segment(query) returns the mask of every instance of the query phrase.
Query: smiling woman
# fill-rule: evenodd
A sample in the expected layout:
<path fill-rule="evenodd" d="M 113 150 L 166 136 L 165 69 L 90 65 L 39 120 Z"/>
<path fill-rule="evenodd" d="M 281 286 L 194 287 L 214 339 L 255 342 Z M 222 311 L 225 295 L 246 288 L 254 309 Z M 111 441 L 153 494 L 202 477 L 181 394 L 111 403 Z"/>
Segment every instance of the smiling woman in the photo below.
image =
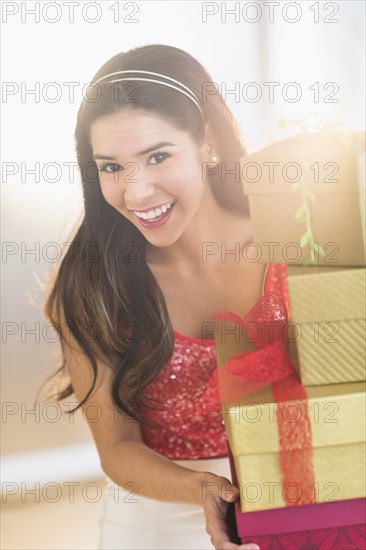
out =
<path fill-rule="evenodd" d="M 56 394 L 59 401 L 75 392 L 81 407 L 92 400 L 104 411 L 99 421 L 89 423 L 108 482 L 99 549 L 238 548 L 228 535 L 225 520 L 229 504 L 239 492 L 231 483 L 225 431 L 218 401 L 212 383 L 216 365 L 214 340 L 202 337 L 202 324 L 218 311 L 233 310 L 241 314 L 252 308 L 261 296 L 266 265 L 253 262 L 222 261 L 221 257 L 208 262 L 202 258 L 204 244 L 223 241 L 229 251 L 239 243 L 241 249 L 251 241 L 252 233 L 247 201 L 233 172 L 225 182 L 217 168 L 220 161 L 229 171 L 246 152 L 232 115 L 218 93 L 201 99 L 202 84 L 213 81 L 196 59 L 176 47 L 149 44 L 112 57 L 96 74 L 91 85 L 99 87 L 98 101 L 84 101 L 79 110 L 75 136 L 86 212 L 51 286 L 45 313 L 60 334 L 64 361 L 59 370 L 67 369 L 70 383 Z M 88 261 L 85 252 L 91 242 L 103 251 L 97 261 Z M 202 412 L 203 403 L 210 397 L 215 409 L 208 419 Z M 119 499 L 111 487 L 117 483 Z M 249 544 L 239 548 L 257 548 Z"/>
<path fill-rule="evenodd" d="M 214 197 L 210 186 L 203 181 L 202 168 L 211 162 L 213 147 L 205 141 L 199 148 L 187 131 L 176 127 L 167 121 L 148 112 L 136 111 L 127 111 L 97 119 L 91 126 L 91 143 L 95 160 L 103 162 L 98 166 L 101 191 L 106 201 L 136 226 L 153 247 L 169 246 L 177 242 L 192 225 L 197 217 L 202 218 L 211 214 L 221 218 L 224 214 L 223 209 Z M 161 228 L 170 220 L 164 231 L 151 231 L 151 229 Z M 132 164 L 134 173 L 128 169 Z"/>

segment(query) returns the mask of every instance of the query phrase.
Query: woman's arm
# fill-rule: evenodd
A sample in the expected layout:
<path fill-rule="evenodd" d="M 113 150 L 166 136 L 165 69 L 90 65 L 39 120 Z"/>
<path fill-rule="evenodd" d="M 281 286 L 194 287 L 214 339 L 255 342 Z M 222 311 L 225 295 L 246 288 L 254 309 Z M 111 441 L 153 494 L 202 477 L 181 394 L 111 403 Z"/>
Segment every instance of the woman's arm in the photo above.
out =
<path fill-rule="evenodd" d="M 123 439 L 113 446 L 102 458 L 101 462 L 104 472 L 117 484 L 134 493 L 153 499 L 170 502 L 202 505 L 208 492 L 213 492 L 212 484 L 217 476 L 209 472 L 197 472 L 179 465 L 146 446 L 143 442 L 129 439 Z"/>

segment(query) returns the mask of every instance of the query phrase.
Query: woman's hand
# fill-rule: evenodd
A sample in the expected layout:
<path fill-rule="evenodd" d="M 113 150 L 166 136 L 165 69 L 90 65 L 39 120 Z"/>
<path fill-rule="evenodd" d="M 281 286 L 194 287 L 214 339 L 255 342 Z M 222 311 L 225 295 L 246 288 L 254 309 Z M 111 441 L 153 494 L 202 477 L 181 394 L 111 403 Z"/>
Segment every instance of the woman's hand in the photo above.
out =
<path fill-rule="evenodd" d="M 235 501 L 239 496 L 239 489 L 233 485 L 227 478 L 212 474 L 212 480 L 204 484 L 202 495 L 202 503 L 206 519 L 206 530 L 210 537 L 215 550 L 229 550 L 233 549 L 248 550 L 260 550 L 258 545 L 252 543 L 239 545 L 231 542 L 228 535 L 228 531 L 225 519 L 229 504 Z"/>

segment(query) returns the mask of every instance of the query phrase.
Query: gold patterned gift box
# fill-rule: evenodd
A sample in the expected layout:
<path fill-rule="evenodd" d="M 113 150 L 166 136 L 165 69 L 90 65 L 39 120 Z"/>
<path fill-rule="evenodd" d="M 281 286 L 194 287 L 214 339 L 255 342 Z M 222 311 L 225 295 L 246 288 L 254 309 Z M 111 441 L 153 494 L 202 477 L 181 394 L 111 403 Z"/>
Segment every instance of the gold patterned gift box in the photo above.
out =
<path fill-rule="evenodd" d="M 315 481 L 310 488 L 314 493 L 317 502 L 327 502 L 366 497 L 365 457 L 365 383 L 356 383 L 307 387 L 309 412 L 311 424 Z M 239 485 L 242 511 L 256 511 L 287 507 L 301 489 L 295 482 L 283 487 L 280 460 L 280 449 L 276 410 L 277 405 L 274 401 L 270 386 L 230 406 L 223 406 L 224 420 L 229 442 L 234 458 L 234 463 Z M 289 403 L 289 407 L 296 410 L 296 401 Z M 301 410 L 298 406 L 299 416 Z"/>
<path fill-rule="evenodd" d="M 314 474 L 314 478 L 307 489 L 314 492 L 314 502 L 329 502 L 366 497 L 365 457 L 365 435 L 366 385 L 363 381 L 354 383 L 338 384 L 306 387 L 308 413 L 310 421 L 312 447 L 311 452 Z M 275 401 L 271 385 L 231 402 L 222 402 L 222 412 L 229 443 L 233 456 L 240 494 L 241 511 L 246 512 L 284 508 L 291 504 L 301 488 L 296 486 L 296 482 L 284 484 L 281 466 L 281 446 L 277 413 L 279 404 Z M 246 342 L 230 336 L 224 339 L 215 334 L 218 365 L 219 369 L 224 367 L 228 359 L 249 349 Z M 304 408 L 295 398 L 286 402 L 282 414 L 290 417 L 294 421 L 300 420 Z M 294 451 L 293 460 L 298 461 L 300 456 Z"/>
<path fill-rule="evenodd" d="M 244 193 L 248 195 L 253 228 L 253 240 L 257 247 L 261 262 L 283 263 L 301 265 L 366 266 L 365 230 L 365 173 L 364 168 L 365 132 L 330 132 L 324 130 L 318 133 L 302 133 L 274 144 L 253 154 L 241 158 L 240 165 Z"/>
<path fill-rule="evenodd" d="M 289 327 L 289 354 L 298 370 L 303 385 L 316 385 L 358 381 L 366 380 L 366 321 L 365 317 L 366 301 L 366 268 L 288 266 L 288 278 L 289 304 L 291 317 Z"/>

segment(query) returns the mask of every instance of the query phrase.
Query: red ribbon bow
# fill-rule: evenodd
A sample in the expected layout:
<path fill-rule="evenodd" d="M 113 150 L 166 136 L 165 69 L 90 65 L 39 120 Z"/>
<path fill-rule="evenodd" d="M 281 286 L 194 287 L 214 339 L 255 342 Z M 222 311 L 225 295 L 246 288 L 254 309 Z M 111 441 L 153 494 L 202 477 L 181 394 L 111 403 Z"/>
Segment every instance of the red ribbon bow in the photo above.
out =
<path fill-rule="evenodd" d="M 255 344 L 255 351 L 248 351 L 230 358 L 223 367 L 216 369 L 216 373 L 221 403 L 227 403 L 271 385 L 275 401 L 278 405 L 277 410 L 277 421 L 279 434 L 281 470 L 286 506 L 295 506 L 315 503 L 315 479 L 313 463 L 311 428 L 306 391 L 302 384 L 287 352 L 288 338 L 287 334 L 288 324 L 287 308 L 278 294 L 267 291 L 243 319 L 231 312 L 217 313 L 212 318 L 239 324 L 245 330 L 250 342 Z"/>

